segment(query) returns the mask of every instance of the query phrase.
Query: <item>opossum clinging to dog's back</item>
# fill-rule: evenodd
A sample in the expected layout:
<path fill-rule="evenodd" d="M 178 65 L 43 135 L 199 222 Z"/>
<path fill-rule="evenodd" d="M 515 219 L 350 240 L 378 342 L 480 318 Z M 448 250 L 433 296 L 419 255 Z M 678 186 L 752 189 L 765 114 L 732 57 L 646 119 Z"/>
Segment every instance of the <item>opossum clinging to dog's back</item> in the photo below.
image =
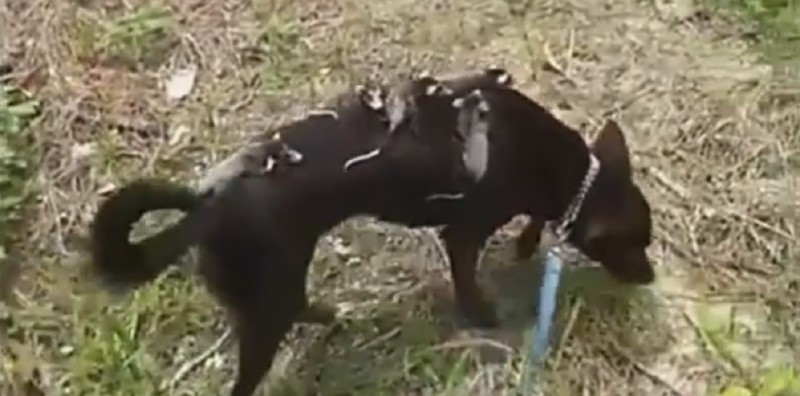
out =
<path fill-rule="evenodd" d="M 489 146 L 488 134 L 489 130 L 489 114 L 490 108 L 488 103 L 484 98 L 480 90 L 475 90 L 469 94 L 453 101 L 453 106 L 459 110 L 457 121 L 457 128 L 460 137 L 464 143 L 464 152 L 463 159 L 466 169 L 476 182 L 482 179 L 488 166 Z"/>

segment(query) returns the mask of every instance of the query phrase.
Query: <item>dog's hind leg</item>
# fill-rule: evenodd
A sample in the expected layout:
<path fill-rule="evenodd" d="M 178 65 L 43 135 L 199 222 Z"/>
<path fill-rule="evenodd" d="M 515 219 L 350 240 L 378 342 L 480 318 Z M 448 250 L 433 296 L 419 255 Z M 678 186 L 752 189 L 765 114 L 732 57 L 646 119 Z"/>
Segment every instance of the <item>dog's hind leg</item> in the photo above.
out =
<path fill-rule="evenodd" d="M 323 304 L 309 304 L 307 300 L 306 287 L 306 278 L 316 238 L 293 238 L 292 243 L 278 240 L 265 258 L 251 264 L 265 270 L 261 273 L 257 282 L 249 284 L 251 289 L 246 295 L 250 298 L 237 300 L 240 309 L 233 308 L 239 340 L 239 361 L 237 378 L 230 396 L 251 396 L 271 366 L 280 344 L 295 322 L 306 320 L 322 323 L 331 321 L 334 311 Z"/>
<path fill-rule="evenodd" d="M 269 369 L 273 361 L 282 340 L 286 333 L 290 330 L 293 323 L 292 318 L 262 312 L 259 316 L 255 317 L 255 313 L 246 314 L 237 325 L 237 332 L 239 347 L 239 357 L 237 377 L 230 396 L 252 396 L 261 381 Z"/>
<path fill-rule="evenodd" d="M 231 396 L 251 396 L 254 392 L 270 368 L 280 345 L 282 341 L 302 312 L 305 306 L 304 294 L 305 280 L 298 272 L 292 271 L 287 273 L 269 275 L 285 276 L 289 278 L 270 280 L 263 284 L 265 290 L 256 296 L 257 300 L 250 304 L 247 309 L 236 313 L 236 331 L 238 338 L 239 353 L 238 372 Z"/>

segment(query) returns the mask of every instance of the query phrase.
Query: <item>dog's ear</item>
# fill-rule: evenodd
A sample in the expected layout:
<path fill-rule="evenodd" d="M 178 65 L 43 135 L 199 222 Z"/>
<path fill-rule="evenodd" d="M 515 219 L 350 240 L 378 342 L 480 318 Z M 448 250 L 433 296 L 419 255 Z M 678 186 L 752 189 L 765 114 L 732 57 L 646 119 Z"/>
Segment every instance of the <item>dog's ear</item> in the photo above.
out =
<path fill-rule="evenodd" d="M 601 162 L 602 166 L 612 170 L 617 174 L 627 177 L 631 175 L 631 165 L 628 147 L 624 136 L 618 124 L 612 120 L 608 120 L 592 144 L 592 150 Z"/>
<path fill-rule="evenodd" d="M 453 93 L 451 89 L 446 86 L 440 81 L 432 77 L 426 77 L 419 79 L 416 83 L 421 92 L 423 92 L 425 96 L 438 96 L 449 95 Z"/>
<path fill-rule="evenodd" d="M 514 80 L 510 73 L 506 70 L 496 65 L 491 65 L 484 69 L 484 73 L 494 78 L 496 83 L 502 86 L 510 87 L 514 85 Z"/>

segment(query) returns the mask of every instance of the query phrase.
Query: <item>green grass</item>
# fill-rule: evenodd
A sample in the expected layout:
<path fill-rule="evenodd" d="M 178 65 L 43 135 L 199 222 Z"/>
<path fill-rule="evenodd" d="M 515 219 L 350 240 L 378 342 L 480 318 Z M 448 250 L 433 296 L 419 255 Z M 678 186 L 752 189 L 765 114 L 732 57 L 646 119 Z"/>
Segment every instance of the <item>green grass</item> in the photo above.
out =
<path fill-rule="evenodd" d="M 22 221 L 27 195 L 26 186 L 28 179 L 32 172 L 32 152 L 28 149 L 31 136 L 27 135 L 26 128 L 29 124 L 39 113 L 40 103 L 21 90 L 0 82 L 0 215 L 0 261 L 1 268 L 7 258 L 9 246 L 13 241 L 15 231 Z"/>
<path fill-rule="evenodd" d="M 759 46 L 769 59 L 776 61 L 796 60 L 800 58 L 800 1 L 796 0 L 713 0 L 719 5 L 733 10 L 740 14 L 744 19 L 756 25 L 757 36 L 761 42 Z"/>
<path fill-rule="evenodd" d="M 800 364 L 772 364 L 768 362 L 756 367 L 745 367 L 737 356 L 736 350 L 752 353 L 758 353 L 748 340 L 748 336 L 737 329 L 735 316 L 716 318 L 706 312 L 701 316 L 701 329 L 707 348 L 716 360 L 722 361 L 732 369 L 719 393 L 720 396 L 767 396 L 800 395 Z M 778 64 L 787 64 L 791 69 L 796 71 L 800 62 L 800 0 L 714 0 L 715 4 L 733 10 L 745 21 L 753 24 L 756 28 L 757 42 L 753 48 L 762 53 L 768 62 Z M 798 348 L 796 329 L 796 320 L 782 304 L 769 304 L 769 322 L 776 334 L 780 334 L 792 348 Z M 788 262 L 787 266 L 797 265 Z"/>
<path fill-rule="evenodd" d="M 770 345 L 764 345 L 763 338 L 759 344 L 759 335 L 763 335 L 765 331 L 771 331 L 767 319 L 751 320 L 758 317 L 752 310 L 758 307 L 753 305 L 748 309 L 746 305 L 715 305 L 703 304 L 698 307 L 698 331 L 709 359 L 724 367 L 727 374 L 719 386 L 719 396 L 741 395 L 746 396 L 768 396 L 797 395 L 800 390 L 800 368 L 792 357 L 776 355 Z"/>
<path fill-rule="evenodd" d="M 166 60 L 170 49 L 175 43 L 174 21 L 170 10 L 161 7 L 144 5 L 109 19 L 105 16 L 87 10 L 79 14 L 79 18 L 73 32 L 73 43 L 78 57 L 90 62 L 102 62 L 120 65 L 135 70 L 143 66 L 147 68 L 157 67 Z"/>
<path fill-rule="evenodd" d="M 213 326 L 218 312 L 211 307 L 204 289 L 194 282 L 165 277 L 152 286 L 127 296 L 123 300 L 113 304 L 106 298 L 91 295 L 78 298 L 71 348 L 74 352 L 68 359 L 70 386 L 85 395 L 100 395 L 115 394 L 132 396 L 158 393 L 162 380 L 168 376 L 159 368 L 176 364 L 174 353 L 180 353 L 176 346 L 181 345 L 183 336 L 187 332 L 197 332 Z M 151 336 L 158 333 L 159 337 Z"/>
<path fill-rule="evenodd" d="M 303 81 L 303 76 L 309 73 L 314 65 L 308 63 L 309 49 L 303 40 L 303 33 L 299 25 L 276 15 L 271 15 L 262 25 L 257 41 L 254 55 L 263 65 L 263 70 L 261 74 L 261 85 L 266 94 L 272 94 L 281 92 L 299 80 Z"/>

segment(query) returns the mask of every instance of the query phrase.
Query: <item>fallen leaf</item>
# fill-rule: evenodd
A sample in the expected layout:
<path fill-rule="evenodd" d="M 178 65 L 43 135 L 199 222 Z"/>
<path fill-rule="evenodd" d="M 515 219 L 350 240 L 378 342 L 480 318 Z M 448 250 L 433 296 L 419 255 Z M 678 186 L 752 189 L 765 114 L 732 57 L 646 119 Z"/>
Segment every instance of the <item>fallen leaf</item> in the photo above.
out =
<path fill-rule="evenodd" d="M 96 143 L 89 142 L 87 143 L 77 143 L 72 146 L 71 151 L 71 155 L 73 160 L 78 161 L 84 159 L 93 155 L 96 151 Z"/>
<path fill-rule="evenodd" d="M 197 66 L 191 66 L 183 69 L 176 70 L 166 84 L 166 92 L 169 99 L 177 100 L 186 97 L 192 90 L 196 80 L 197 70 Z"/>

